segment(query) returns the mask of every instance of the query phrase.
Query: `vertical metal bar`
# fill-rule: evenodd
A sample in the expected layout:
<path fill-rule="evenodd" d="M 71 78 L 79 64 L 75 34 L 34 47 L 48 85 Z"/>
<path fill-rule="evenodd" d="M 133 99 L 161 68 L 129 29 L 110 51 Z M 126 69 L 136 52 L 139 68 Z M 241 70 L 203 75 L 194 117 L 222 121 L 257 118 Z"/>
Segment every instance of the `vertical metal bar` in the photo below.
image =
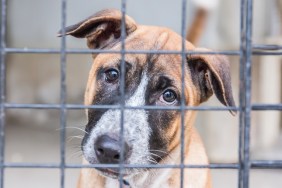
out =
<path fill-rule="evenodd" d="M 248 188 L 249 186 L 249 182 L 250 160 L 250 148 L 249 150 L 250 144 L 250 137 L 251 115 L 251 81 L 252 59 L 251 61 L 252 55 L 252 12 L 253 4 L 252 0 L 246 0 L 247 9 L 246 12 L 246 56 L 245 73 L 244 71 L 245 77 L 245 106 L 246 104 L 244 111 L 245 111 L 244 124 L 244 167 L 243 182 L 243 186 L 244 188 Z"/>
<path fill-rule="evenodd" d="M 125 18 L 126 12 L 126 0 L 122 0 L 121 5 L 122 18 L 121 23 L 121 63 L 120 67 L 121 71 L 120 84 L 120 92 L 121 96 L 120 105 L 120 111 L 121 115 L 120 124 L 120 138 L 121 152 L 119 164 L 119 187 L 122 188 L 123 186 L 123 182 L 124 162 L 124 119 L 125 99 L 125 48 L 126 28 Z"/>
<path fill-rule="evenodd" d="M 184 160 L 185 142 L 184 143 L 185 135 L 185 111 L 186 113 L 185 108 L 186 104 L 185 103 L 185 76 L 186 70 L 185 72 L 186 64 L 186 55 L 185 50 L 186 52 L 185 46 L 186 40 L 185 35 L 186 37 L 186 4 L 187 4 L 186 0 L 182 0 L 182 4 L 181 21 L 181 34 L 182 38 L 181 49 L 181 58 L 182 62 L 181 67 L 181 151 L 180 178 L 180 187 L 183 188 L 184 186 Z"/>
<path fill-rule="evenodd" d="M 243 188 L 243 184 L 244 164 L 244 152 L 243 148 L 244 140 L 244 124 L 245 112 L 245 100 L 244 96 L 245 90 L 245 79 L 244 75 L 245 69 L 244 62 L 245 64 L 245 51 L 246 53 L 245 45 L 246 41 L 245 24 L 245 17 L 246 7 L 245 0 L 241 0 L 240 3 L 240 81 L 239 96 L 240 100 L 239 109 L 240 107 L 239 116 L 239 140 L 238 157 L 239 161 L 238 178 L 238 188 Z"/>
<path fill-rule="evenodd" d="M 6 45 L 6 32 L 7 14 L 6 9 L 7 11 L 6 0 L 2 0 L 1 3 L 1 38 L 0 36 L 1 44 L 1 52 L 0 56 L 1 60 L 0 65 L 0 188 L 4 188 L 4 167 L 5 139 L 5 121 L 6 123 L 5 116 L 6 116 L 5 111 L 5 106 L 4 106 L 6 94 L 6 61 L 5 63 L 6 57 L 5 51 Z"/>
<path fill-rule="evenodd" d="M 61 39 L 61 43 L 60 56 L 61 54 L 60 63 L 60 69 L 61 73 L 60 82 L 60 106 L 61 104 L 60 111 L 60 187 L 63 188 L 65 187 L 65 137 L 66 133 L 65 129 L 66 125 L 66 111 L 67 113 L 66 106 L 66 38 L 64 34 L 65 33 L 66 19 L 66 0 L 61 0 L 61 25 L 63 36 Z"/>
<path fill-rule="evenodd" d="M 252 0 L 241 0 L 241 35 L 240 58 L 240 130 L 239 137 L 240 135 L 239 142 L 239 175 L 238 188 L 248 188 L 249 186 L 250 157 L 249 155 L 250 151 L 249 149 L 250 145 L 250 137 L 251 115 L 251 74 L 252 62 L 251 63 L 252 52 Z"/>

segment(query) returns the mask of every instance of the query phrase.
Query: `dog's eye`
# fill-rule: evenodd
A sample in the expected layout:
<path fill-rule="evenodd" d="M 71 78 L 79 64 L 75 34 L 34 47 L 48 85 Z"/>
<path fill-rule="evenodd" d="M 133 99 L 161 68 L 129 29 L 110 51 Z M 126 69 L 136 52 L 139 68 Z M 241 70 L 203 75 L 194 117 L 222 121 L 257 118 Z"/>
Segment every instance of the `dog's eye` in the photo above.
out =
<path fill-rule="evenodd" d="M 110 70 L 106 70 L 105 73 L 105 80 L 110 83 L 115 82 L 119 77 L 119 72 L 117 70 L 113 69 L 108 69 Z"/>
<path fill-rule="evenodd" d="M 161 96 L 160 99 L 160 101 L 166 103 L 170 104 L 174 104 L 176 100 L 177 96 L 176 98 L 176 94 L 173 90 L 169 89 L 167 90 L 165 90 Z"/>

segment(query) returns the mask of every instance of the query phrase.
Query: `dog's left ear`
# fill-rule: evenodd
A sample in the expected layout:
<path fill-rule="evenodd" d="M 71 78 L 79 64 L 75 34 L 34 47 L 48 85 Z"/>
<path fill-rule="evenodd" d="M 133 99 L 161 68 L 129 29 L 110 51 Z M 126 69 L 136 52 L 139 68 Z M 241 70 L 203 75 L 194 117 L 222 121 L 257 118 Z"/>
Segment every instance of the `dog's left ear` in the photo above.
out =
<path fill-rule="evenodd" d="M 198 89 L 199 98 L 201 103 L 207 100 L 214 93 L 218 99 L 223 105 L 231 107 L 235 107 L 235 103 L 233 98 L 231 85 L 230 68 L 228 60 L 225 56 L 221 55 L 201 55 L 194 54 L 187 56 L 188 66 L 189 67 L 193 82 Z M 210 51 L 206 49 L 199 49 L 199 48 L 194 51 Z M 231 114 L 235 116 L 236 112 L 231 110 Z"/>
<path fill-rule="evenodd" d="M 65 35 L 71 35 L 78 38 L 87 38 L 87 44 L 90 49 L 98 49 L 105 48 L 110 45 L 120 40 L 121 36 L 121 26 L 122 14 L 120 11 L 113 9 L 107 9 L 101 11 L 78 23 L 74 25 L 65 28 Z M 134 20 L 125 14 L 125 24 L 126 36 L 136 30 L 137 26 Z M 59 31 L 58 36 L 63 36 L 62 31 Z"/>

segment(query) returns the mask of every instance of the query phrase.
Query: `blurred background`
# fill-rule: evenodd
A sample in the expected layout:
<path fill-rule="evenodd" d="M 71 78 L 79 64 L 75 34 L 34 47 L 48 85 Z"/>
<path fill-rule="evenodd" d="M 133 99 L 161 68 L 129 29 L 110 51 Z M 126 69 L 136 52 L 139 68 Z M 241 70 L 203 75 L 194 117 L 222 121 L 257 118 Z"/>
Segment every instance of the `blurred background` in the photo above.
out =
<path fill-rule="evenodd" d="M 60 110 L 19 109 L 9 109 L 7 112 L 5 156 L 5 162 L 54 163 L 60 163 Z M 7 103 L 31 103 L 56 104 L 60 102 L 60 54 L 31 54 L 7 54 Z M 50 48 L 59 49 L 61 39 L 56 37 L 56 33 L 61 27 L 61 12 L 60 1 L 54 0 L 8 0 L 7 41 L 7 48 Z M 232 163 L 238 161 L 238 138 L 239 116 L 232 117 L 226 110 L 221 112 L 198 112 L 196 125 L 204 141 L 210 161 L 214 163 Z M 219 50 L 240 50 L 240 0 L 219 0 L 218 5 L 214 9 L 210 10 L 206 26 L 198 46 Z M 282 159 L 282 111 L 253 111 L 252 115 L 251 136 L 251 159 L 268 160 Z M 282 76 L 282 56 L 253 56 L 252 83 L 252 103 L 269 104 L 282 103 Z M 178 33 L 181 33 L 181 0 L 127 0 L 127 13 L 140 24 L 162 26 L 170 28 Z M 254 2 L 253 27 L 253 44 L 282 44 L 282 0 L 258 0 Z M 5 169 L 5 188 L 16 188 L 20 187 L 37 188 L 59 188 L 60 171 L 56 169 Z M 73 104 L 83 104 L 83 96 L 89 70 L 92 62 L 91 55 L 67 54 L 67 102 Z M 86 118 L 83 110 L 67 110 L 67 134 L 66 159 L 69 164 L 81 164 L 80 137 L 84 133 L 80 130 L 86 123 Z M 109 8 L 121 9 L 121 1 L 103 0 L 67 0 L 67 25 L 73 24 L 102 9 Z M 250 187 L 259 188 L 282 187 L 282 170 L 251 170 Z M 237 188 L 238 174 L 237 170 L 212 170 L 213 182 L 213 188 Z M 239 56 L 230 56 L 233 92 L 237 106 L 239 103 Z M 66 169 L 66 188 L 75 188 L 80 169 Z M 86 49 L 85 40 L 67 37 L 67 48 Z M 187 12 L 187 22 L 188 28 L 194 17 L 196 8 L 194 3 L 188 1 Z M 202 105 L 217 106 L 222 106 L 214 96 L 210 101 Z"/>

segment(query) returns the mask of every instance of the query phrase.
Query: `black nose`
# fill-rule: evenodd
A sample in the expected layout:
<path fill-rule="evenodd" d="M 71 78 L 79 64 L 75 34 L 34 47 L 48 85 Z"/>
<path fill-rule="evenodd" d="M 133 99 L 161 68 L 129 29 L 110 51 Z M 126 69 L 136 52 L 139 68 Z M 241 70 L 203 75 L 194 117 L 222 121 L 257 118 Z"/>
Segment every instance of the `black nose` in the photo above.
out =
<path fill-rule="evenodd" d="M 100 163 L 113 164 L 118 164 L 121 156 L 121 151 L 120 142 L 116 139 L 109 137 L 111 136 L 105 135 L 101 135 L 103 136 L 98 137 L 94 145 L 95 151 L 97 158 Z M 127 143 L 124 143 L 124 160 L 126 160 L 129 154 L 129 147 Z"/>

